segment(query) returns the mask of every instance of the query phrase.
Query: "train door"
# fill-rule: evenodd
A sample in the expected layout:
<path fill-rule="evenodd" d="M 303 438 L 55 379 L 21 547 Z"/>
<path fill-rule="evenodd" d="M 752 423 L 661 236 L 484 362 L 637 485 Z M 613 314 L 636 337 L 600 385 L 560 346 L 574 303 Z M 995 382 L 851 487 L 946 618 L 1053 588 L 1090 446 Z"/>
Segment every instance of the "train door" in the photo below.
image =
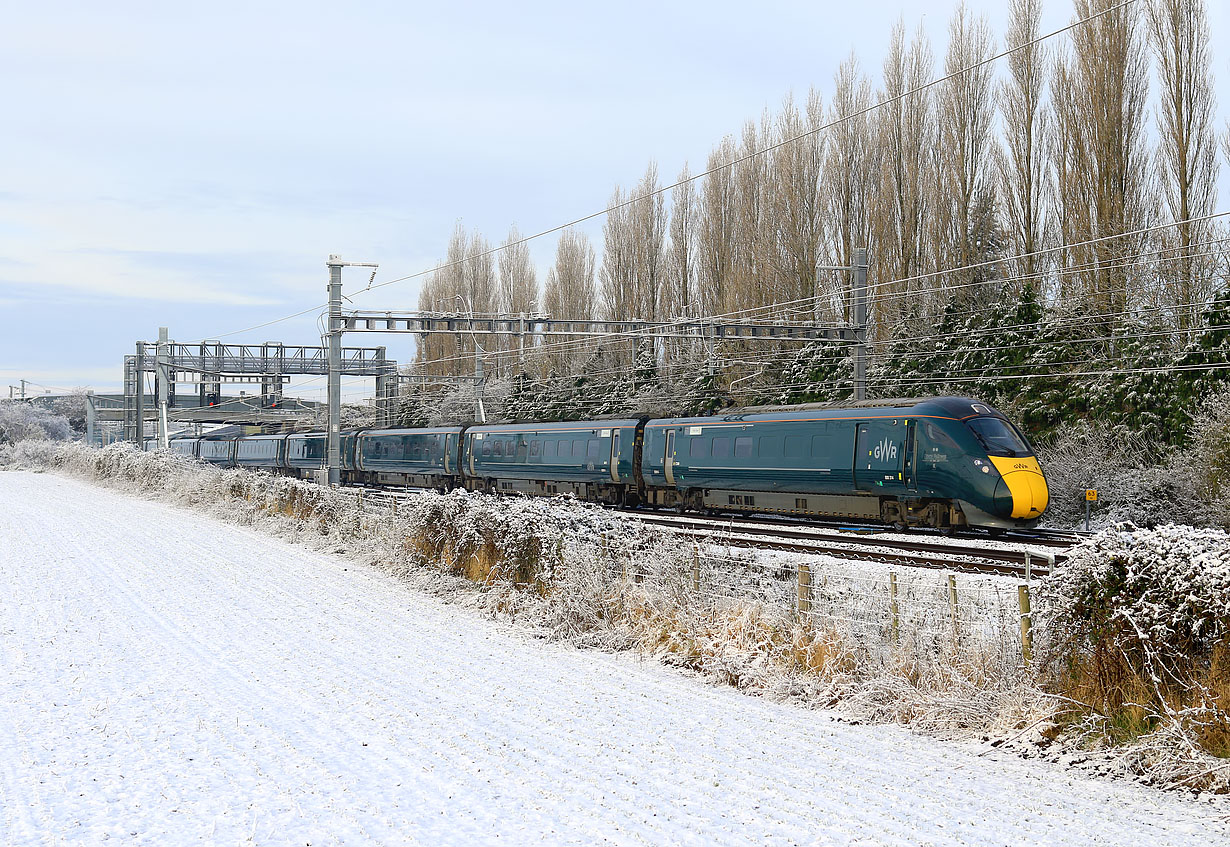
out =
<path fill-rule="evenodd" d="M 907 491 L 913 493 L 917 491 L 916 468 L 916 422 L 906 421 L 906 432 L 904 452 L 903 478 Z"/>
<path fill-rule="evenodd" d="M 904 486 L 904 466 L 906 450 L 906 429 L 897 421 L 876 421 L 858 424 L 853 473 L 856 490 L 872 492 L 901 491 Z"/>
<path fill-rule="evenodd" d="M 664 453 L 664 471 L 666 480 L 669 485 L 675 485 L 673 470 L 675 451 L 675 429 L 667 429 Z"/>
<path fill-rule="evenodd" d="M 617 428 L 612 428 L 610 464 L 610 476 L 612 481 L 616 483 L 620 482 L 619 469 L 620 447 L 620 430 Z"/>

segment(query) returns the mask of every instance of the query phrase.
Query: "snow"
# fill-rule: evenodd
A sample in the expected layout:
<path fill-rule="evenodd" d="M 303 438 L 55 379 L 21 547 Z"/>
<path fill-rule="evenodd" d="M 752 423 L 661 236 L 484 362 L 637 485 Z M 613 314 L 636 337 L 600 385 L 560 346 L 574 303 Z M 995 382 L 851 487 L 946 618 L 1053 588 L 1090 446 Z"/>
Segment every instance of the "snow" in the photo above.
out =
<path fill-rule="evenodd" d="M 916 736 L 894 726 L 849 726 L 828 715 L 741 695 L 634 658 L 546 643 L 343 558 L 313 552 L 190 512 L 49 474 L 0 472 L 0 781 L 2 844 L 417 844 L 1112 844 L 1189 845 L 1226 843 L 1213 806 L 1130 784 L 1096 780 L 1045 764 Z"/>

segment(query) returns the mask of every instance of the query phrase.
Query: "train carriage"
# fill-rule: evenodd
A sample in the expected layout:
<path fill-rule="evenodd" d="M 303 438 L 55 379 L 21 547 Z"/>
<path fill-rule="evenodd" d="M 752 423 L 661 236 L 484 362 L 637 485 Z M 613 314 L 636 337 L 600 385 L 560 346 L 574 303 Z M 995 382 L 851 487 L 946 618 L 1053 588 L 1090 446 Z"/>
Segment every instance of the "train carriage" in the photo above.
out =
<path fill-rule="evenodd" d="M 1046 487 L 1031 446 L 1002 415 L 987 405 L 963 398 L 941 398 L 921 401 L 901 401 L 773 410 L 745 410 L 717 417 L 651 420 L 645 423 L 642 471 L 650 504 L 690 509 L 731 510 L 848 517 L 878 520 L 900 525 L 1016 527 L 1034 525 L 1046 506 Z"/>
<path fill-rule="evenodd" d="M 282 467 L 298 477 L 309 477 L 313 472 L 326 469 L 328 456 L 327 434 L 323 432 L 305 432 L 286 435 L 282 463 Z M 340 438 L 341 462 L 341 472 L 348 473 L 355 471 L 354 453 L 356 437 L 360 431 L 342 432 Z"/>
<path fill-rule="evenodd" d="M 195 458 L 198 458 L 198 447 L 199 439 L 193 438 L 178 438 L 169 440 L 169 449 L 174 453 Z"/>
<path fill-rule="evenodd" d="M 203 438 L 198 443 L 198 457 L 204 462 L 225 467 L 234 467 L 235 438 L 219 438 L 215 439 Z"/>
<path fill-rule="evenodd" d="M 355 465 L 364 481 L 374 484 L 402 485 L 446 489 L 456 484 L 461 474 L 460 444 L 463 427 L 446 428 L 369 430 L 358 433 L 355 442 Z"/>
<path fill-rule="evenodd" d="M 285 466 L 285 443 L 287 438 L 285 434 L 245 436 L 236 440 L 235 455 L 236 466 L 276 470 Z"/>
<path fill-rule="evenodd" d="M 581 498 L 610 503 L 634 503 L 638 498 L 637 461 L 639 421 L 634 419 L 471 426 L 464 431 L 462 460 L 467 485 L 481 490 L 542 495 L 572 493 Z"/>

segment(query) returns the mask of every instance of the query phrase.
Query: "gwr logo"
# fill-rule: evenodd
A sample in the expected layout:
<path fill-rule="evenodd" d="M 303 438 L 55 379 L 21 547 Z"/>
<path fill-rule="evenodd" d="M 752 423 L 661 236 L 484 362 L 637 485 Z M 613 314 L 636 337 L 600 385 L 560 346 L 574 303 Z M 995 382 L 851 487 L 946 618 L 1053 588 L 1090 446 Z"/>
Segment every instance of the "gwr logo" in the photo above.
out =
<path fill-rule="evenodd" d="M 874 452 L 875 458 L 879 461 L 884 461 L 895 460 L 897 457 L 897 444 L 886 438 L 876 445 Z"/>

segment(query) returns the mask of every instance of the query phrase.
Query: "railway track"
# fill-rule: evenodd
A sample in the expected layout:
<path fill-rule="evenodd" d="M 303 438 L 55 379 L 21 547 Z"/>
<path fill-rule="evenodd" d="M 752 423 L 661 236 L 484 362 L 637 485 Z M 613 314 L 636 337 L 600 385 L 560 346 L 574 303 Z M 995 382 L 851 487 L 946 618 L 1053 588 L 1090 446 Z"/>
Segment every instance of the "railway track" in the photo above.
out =
<path fill-rule="evenodd" d="M 1052 545 L 1041 545 L 1035 550 L 1019 550 L 987 545 L 944 543 L 933 536 L 912 540 L 881 538 L 854 533 L 784 525 L 771 521 L 746 521 L 742 519 L 719 519 L 628 511 L 630 516 L 645 523 L 665 528 L 683 537 L 725 545 L 820 555 L 836 555 L 844 558 L 913 567 L 1032 578 L 1044 576 L 1066 557 Z"/>

